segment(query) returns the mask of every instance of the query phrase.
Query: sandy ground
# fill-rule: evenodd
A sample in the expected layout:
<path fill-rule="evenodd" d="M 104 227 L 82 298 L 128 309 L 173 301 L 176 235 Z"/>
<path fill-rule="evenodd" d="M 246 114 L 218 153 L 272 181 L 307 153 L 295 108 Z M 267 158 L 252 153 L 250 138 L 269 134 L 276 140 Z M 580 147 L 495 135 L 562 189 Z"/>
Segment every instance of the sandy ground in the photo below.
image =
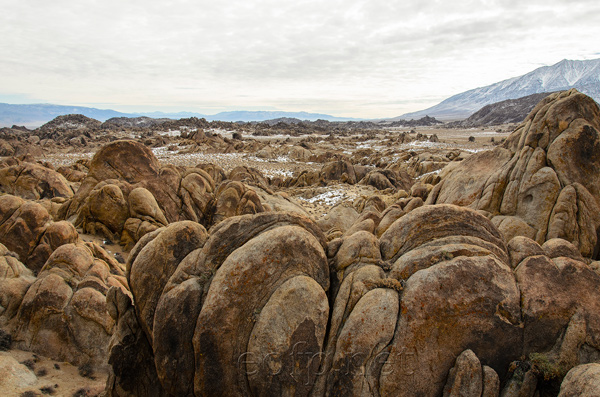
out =
<path fill-rule="evenodd" d="M 7 374 L 3 374 L 3 378 L 0 382 L 0 395 L 4 397 L 24 397 L 48 395 L 57 396 L 96 396 L 104 390 L 108 374 L 97 370 L 90 373 L 81 372 L 87 376 L 81 376 L 80 371 L 77 367 L 65 362 L 59 362 L 28 352 L 14 349 L 9 351 L 0 351 L 0 360 L 4 360 L 6 356 L 11 356 L 24 366 L 19 366 L 20 371 L 31 371 L 35 376 L 28 375 L 28 381 L 15 382 L 11 382 Z"/>

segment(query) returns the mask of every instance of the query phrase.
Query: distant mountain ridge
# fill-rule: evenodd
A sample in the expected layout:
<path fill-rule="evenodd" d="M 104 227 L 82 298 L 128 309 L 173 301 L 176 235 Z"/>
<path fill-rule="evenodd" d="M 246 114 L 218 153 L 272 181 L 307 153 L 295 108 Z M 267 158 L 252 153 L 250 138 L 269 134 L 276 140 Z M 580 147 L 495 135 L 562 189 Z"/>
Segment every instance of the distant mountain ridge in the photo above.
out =
<path fill-rule="evenodd" d="M 533 94 L 517 99 L 510 99 L 485 106 L 464 120 L 447 123 L 446 125 L 450 127 L 463 128 L 469 128 L 496 125 L 511 123 L 521 123 L 539 102 L 551 93 L 543 93 Z"/>
<path fill-rule="evenodd" d="M 428 115 L 444 121 L 465 119 L 486 105 L 510 99 L 515 99 L 538 93 L 560 91 L 574 88 L 600 102 L 600 59 L 588 60 L 569 60 L 565 59 L 553 65 L 538 68 L 533 71 L 522 76 L 511 78 L 491 85 L 470 90 L 453 96 L 430 108 L 420 111 L 405 114 L 390 120 L 399 119 L 418 118 Z"/>
<path fill-rule="evenodd" d="M 209 121 L 241 121 L 245 122 L 254 121 L 263 121 L 278 118 L 295 118 L 313 121 L 320 119 L 330 121 L 355 121 L 360 119 L 337 117 L 325 114 L 302 112 L 268 111 L 235 111 L 223 112 L 213 115 L 208 115 L 190 112 L 167 113 L 161 112 L 148 112 L 124 113 L 109 109 L 101 109 L 77 106 L 68 106 L 49 104 L 12 104 L 0 103 L 0 127 L 9 127 L 13 125 L 24 125 L 30 127 L 38 127 L 60 116 L 71 114 L 80 114 L 103 122 L 109 119 L 121 117 L 133 118 L 144 116 L 154 118 L 168 118 L 177 119 L 194 117 L 207 119 Z"/>

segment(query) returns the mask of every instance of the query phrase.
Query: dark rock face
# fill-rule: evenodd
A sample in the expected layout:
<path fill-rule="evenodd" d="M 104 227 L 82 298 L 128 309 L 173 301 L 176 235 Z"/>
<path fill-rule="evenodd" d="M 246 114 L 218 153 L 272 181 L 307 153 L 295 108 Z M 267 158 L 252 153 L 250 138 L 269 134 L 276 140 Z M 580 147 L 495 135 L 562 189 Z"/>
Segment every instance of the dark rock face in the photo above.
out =
<path fill-rule="evenodd" d="M 494 224 L 498 227 L 507 241 L 516 236 L 523 236 L 536 240 L 540 245 L 551 238 L 562 238 L 574 244 L 585 258 L 596 257 L 598 253 L 598 230 L 600 226 L 600 177 L 597 171 L 600 164 L 597 148 L 600 144 L 600 109 L 592 99 L 575 90 L 550 95 L 538 104 L 525 121 L 509 138 L 503 147 L 475 155 L 454 167 L 445 169 L 440 175 L 441 179 L 427 199 L 427 204 L 450 203 L 465 206 L 490 213 Z"/>
<path fill-rule="evenodd" d="M 518 99 L 510 99 L 485 106 L 473 114 L 463 121 L 449 123 L 449 126 L 460 128 L 469 128 L 510 123 L 521 123 L 540 101 L 547 97 L 550 93 L 546 92 L 529 95 Z"/>

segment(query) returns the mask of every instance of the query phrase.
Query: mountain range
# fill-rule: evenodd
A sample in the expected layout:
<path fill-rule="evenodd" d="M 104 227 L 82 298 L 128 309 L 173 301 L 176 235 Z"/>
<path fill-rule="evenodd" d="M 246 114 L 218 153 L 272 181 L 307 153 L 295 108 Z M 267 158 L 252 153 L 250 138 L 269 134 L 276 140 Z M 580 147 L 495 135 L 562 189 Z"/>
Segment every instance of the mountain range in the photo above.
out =
<path fill-rule="evenodd" d="M 75 106 L 66 106 L 50 104 L 12 104 L 0 103 L 0 127 L 9 127 L 13 125 L 23 125 L 29 127 L 38 127 L 59 116 L 70 114 L 80 114 L 101 121 L 116 117 L 136 117 L 145 116 L 153 118 L 166 118 L 177 119 L 194 117 L 207 119 L 209 121 L 229 121 L 233 122 L 240 121 L 262 121 L 280 118 L 295 118 L 312 121 L 320 119 L 330 121 L 355 121 L 359 119 L 337 117 L 325 114 L 302 112 L 264 111 L 235 111 L 223 112 L 213 115 L 188 112 L 169 113 L 157 112 L 123 113 L 114 110 Z"/>
<path fill-rule="evenodd" d="M 464 120 L 487 105 L 537 94 L 565 90 L 574 88 L 600 102 L 600 59 L 590 60 L 569 60 L 565 59 L 551 66 L 540 67 L 525 75 L 501 81 L 491 85 L 470 90 L 453 96 L 430 108 L 389 119 L 387 121 L 419 119 L 428 116 L 444 121 Z M 166 118 L 177 119 L 195 117 L 204 118 L 210 121 L 263 121 L 282 118 L 294 118 L 302 120 L 314 121 L 319 119 L 330 121 L 358 121 L 362 119 L 337 117 L 325 114 L 301 112 L 267 111 L 229 111 L 211 115 L 189 112 L 168 113 L 156 112 L 123 113 L 113 110 L 74 106 L 65 106 L 50 104 L 12 104 L 0 103 L 0 126 L 23 125 L 30 127 L 37 127 L 59 116 L 69 114 L 80 114 L 101 121 L 116 117 L 136 117 L 145 116 L 153 118 Z"/>
<path fill-rule="evenodd" d="M 600 102 L 600 59 L 588 60 L 569 60 L 565 59 L 553 65 L 538 68 L 527 74 L 501 81 L 491 85 L 470 90 L 453 96 L 430 108 L 416 112 L 408 113 L 393 119 L 416 119 L 428 115 L 443 121 L 447 121 L 465 119 L 483 107 L 487 105 L 506 100 L 519 98 L 538 93 L 559 91 L 574 88 Z"/>

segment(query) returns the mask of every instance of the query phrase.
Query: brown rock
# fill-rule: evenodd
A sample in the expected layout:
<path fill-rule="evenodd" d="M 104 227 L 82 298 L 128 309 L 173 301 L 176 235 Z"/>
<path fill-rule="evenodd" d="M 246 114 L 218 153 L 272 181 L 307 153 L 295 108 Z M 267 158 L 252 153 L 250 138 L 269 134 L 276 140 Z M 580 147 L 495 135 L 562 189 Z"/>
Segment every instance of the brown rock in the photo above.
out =
<path fill-rule="evenodd" d="M 10 195 L 5 195 L 0 197 L 0 211 L 2 222 L 0 225 L 0 243 L 3 243 L 10 251 L 14 251 L 22 261 L 26 261 L 33 252 L 50 222 L 50 216 L 44 207 L 34 202 L 26 201 Z"/>
<path fill-rule="evenodd" d="M 445 168 L 440 175 L 442 179 L 434 189 L 426 203 L 451 203 L 486 211 L 494 217 L 494 221 L 508 241 L 518 235 L 529 237 L 541 244 L 552 238 L 562 238 L 573 243 L 584 257 L 596 257 L 598 241 L 597 231 L 600 226 L 600 209 L 597 197 L 600 190 L 600 179 L 595 171 L 600 160 L 594 148 L 600 147 L 600 111 L 597 104 L 590 98 L 573 90 L 551 94 L 541 102 L 507 140 L 503 147 L 475 154 L 463 162 Z"/>
<path fill-rule="evenodd" d="M 568 372 L 561 385 L 559 396 L 560 397 L 591 396 L 600 395 L 600 364 L 596 363 L 589 363 L 591 364 L 580 365 L 572 369 Z"/>
<path fill-rule="evenodd" d="M 481 364 L 476 355 L 470 350 L 466 350 L 457 357 L 455 366 L 450 370 L 447 382 L 443 392 L 443 397 L 452 396 L 464 396 L 481 397 L 483 389 L 483 376 Z"/>
<path fill-rule="evenodd" d="M 61 197 L 68 198 L 73 197 L 73 191 L 68 182 L 62 175 L 55 171 L 38 164 L 23 162 L 18 165 L 6 167 L 0 169 L 0 192 L 22 197 L 26 199 L 37 200 L 47 198 Z"/>

